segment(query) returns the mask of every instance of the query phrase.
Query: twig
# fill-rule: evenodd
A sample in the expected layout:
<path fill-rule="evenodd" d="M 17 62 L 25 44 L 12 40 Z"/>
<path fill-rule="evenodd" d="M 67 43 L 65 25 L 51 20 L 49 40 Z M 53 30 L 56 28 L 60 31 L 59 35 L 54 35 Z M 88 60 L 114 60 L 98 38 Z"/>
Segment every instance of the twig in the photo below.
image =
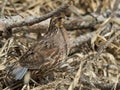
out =
<path fill-rule="evenodd" d="M 14 28 L 14 27 L 29 26 L 29 25 L 32 25 L 36 23 L 38 23 L 47 19 L 58 13 L 64 11 L 64 10 L 69 7 L 69 4 L 66 3 L 53 11 L 52 11 L 49 13 L 43 16 L 40 17 L 33 17 L 33 18 L 30 18 L 30 17 L 27 18 L 24 20 L 19 22 L 10 22 L 10 23 L 8 22 L 8 23 L 4 22 L 4 20 L 2 20 L 3 22 L 6 24 L 6 28 Z M 21 19 L 22 19 L 22 16 Z M 18 16 L 19 17 L 19 16 Z M 9 18 L 10 19 L 10 18 Z M 9 23 L 9 24 L 8 23 Z"/>
<path fill-rule="evenodd" d="M 99 50 L 97 54 L 93 59 L 93 61 L 98 59 L 101 54 L 112 42 L 116 37 L 120 35 L 120 31 L 117 31 L 114 36 L 107 41 L 105 45 L 102 46 Z"/>
<path fill-rule="evenodd" d="M 83 64 L 86 62 L 84 61 L 80 63 L 82 64 L 79 65 L 79 68 L 75 76 L 74 80 L 69 87 L 68 90 L 74 90 L 74 89 L 78 83 L 82 73 L 82 70 Z"/>
<path fill-rule="evenodd" d="M 101 81 L 94 82 L 94 80 L 91 85 L 90 80 L 87 80 L 89 79 L 85 77 L 87 76 L 82 76 L 80 79 L 80 81 L 83 85 L 88 86 L 92 88 L 96 88 L 95 87 L 100 89 L 103 90 L 112 90 L 116 84 L 116 90 L 119 90 L 120 88 L 120 83 L 107 83 L 109 84 L 105 83 L 97 83 Z M 94 86 L 93 87 L 93 85 L 94 85 Z"/>
<path fill-rule="evenodd" d="M 8 0 L 3 0 L 3 3 L 1 12 L 1 16 L 4 16 L 4 12 L 5 8 L 6 5 Z"/>
<path fill-rule="evenodd" d="M 16 10 L 15 6 L 12 2 L 12 0 L 8 0 L 11 5 L 17 14 L 21 16 L 17 10 Z"/>
<path fill-rule="evenodd" d="M 82 29 L 90 29 L 95 30 L 94 26 L 98 23 L 94 20 L 94 18 L 90 20 L 92 21 L 88 22 L 87 20 L 82 20 L 78 18 L 73 18 L 75 19 L 66 20 L 64 24 L 64 27 L 69 31 L 71 31 L 80 29 L 84 30 Z M 16 32 L 23 31 L 27 31 L 36 33 L 45 31 L 45 29 L 46 31 L 49 25 L 50 19 L 46 19 L 48 20 L 45 20 L 39 23 L 35 24 L 31 26 L 27 26 L 16 28 L 14 28 L 15 33 Z M 18 19 L 20 20 L 19 16 Z M 8 20 L 7 21 L 8 23 Z M 99 24 L 99 21 L 98 22 Z"/>
<path fill-rule="evenodd" d="M 84 43 L 85 42 L 86 42 L 92 38 L 95 32 L 90 32 L 92 33 L 83 34 L 85 35 L 80 35 L 79 37 L 75 38 L 76 39 L 70 42 L 70 43 L 72 46 L 73 47 L 79 46 L 80 45 Z"/>

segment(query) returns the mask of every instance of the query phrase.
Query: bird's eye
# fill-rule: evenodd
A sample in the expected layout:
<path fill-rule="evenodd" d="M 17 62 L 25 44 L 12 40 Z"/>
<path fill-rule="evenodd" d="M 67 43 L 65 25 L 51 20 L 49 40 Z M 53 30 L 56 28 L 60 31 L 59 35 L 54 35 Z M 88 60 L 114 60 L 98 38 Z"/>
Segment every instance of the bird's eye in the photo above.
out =
<path fill-rule="evenodd" d="M 58 20 L 59 21 L 63 18 L 61 17 L 59 17 Z"/>

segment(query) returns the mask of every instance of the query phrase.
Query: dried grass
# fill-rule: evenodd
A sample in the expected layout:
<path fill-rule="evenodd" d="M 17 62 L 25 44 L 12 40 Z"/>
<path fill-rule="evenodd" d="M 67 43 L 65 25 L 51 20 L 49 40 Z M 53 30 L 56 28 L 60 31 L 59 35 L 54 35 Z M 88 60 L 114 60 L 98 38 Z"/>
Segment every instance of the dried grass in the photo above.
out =
<path fill-rule="evenodd" d="M 108 41 L 120 31 L 118 28 L 119 28 L 119 20 L 117 21 L 111 19 L 113 18 L 108 18 L 104 23 L 103 21 L 101 25 L 100 23 L 96 29 L 96 32 L 91 40 L 91 44 L 90 41 L 89 41 L 77 47 L 78 51 L 77 53 L 69 57 L 69 59 L 62 65 L 60 69 L 57 69 L 44 77 L 39 76 L 39 74 L 34 75 L 34 76 L 33 80 L 35 80 L 35 82 L 31 80 L 30 79 L 29 85 L 24 85 L 24 81 L 15 81 L 13 77 L 7 75 L 10 73 L 6 70 L 6 66 L 12 65 L 17 62 L 18 62 L 19 58 L 19 55 L 24 53 L 29 47 L 37 41 L 33 36 L 34 39 L 29 38 L 29 32 L 23 31 L 15 33 L 12 37 L 7 40 L 1 37 L 1 41 L 5 44 L 0 49 L 0 89 L 7 90 L 19 90 L 23 89 L 24 90 L 27 88 L 31 90 L 74 90 L 74 88 L 81 90 L 97 90 L 97 88 L 101 88 L 104 90 L 100 85 L 104 87 L 108 84 L 115 83 L 115 84 L 112 90 L 118 90 L 118 85 L 117 85 L 120 81 L 120 77 L 119 73 L 120 65 L 120 35 L 116 37 L 110 42 Z M 15 7 L 16 9 L 16 10 L 15 10 L 8 0 L 6 4 L 4 6 L 4 15 L 16 15 L 16 11 L 17 10 L 18 13 L 23 16 L 33 15 L 34 16 L 39 16 L 49 12 L 60 6 L 64 1 L 58 0 L 13 0 L 11 1 Z M 100 0 L 76 0 L 75 2 L 74 0 L 74 5 L 81 14 L 85 14 L 93 12 L 97 12 L 97 8 L 101 10 L 97 13 L 103 13 L 107 10 L 113 8 L 115 0 L 103 0 L 101 3 Z M 79 33 L 75 30 L 76 31 L 69 31 L 69 36 L 73 39 L 77 37 Z M 110 28 L 111 32 L 107 32 L 104 34 L 102 34 L 106 27 L 110 22 L 114 25 Z M 75 12 L 74 11 L 70 16 L 76 16 Z M 86 31 L 86 32 L 78 31 L 84 35 L 84 33 L 90 33 Z M 2 3 L 4 2 L 0 1 L 0 6 L 3 7 Z M 96 60 L 92 60 L 96 55 L 97 57 Z M 107 46 L 101 48 L 104 50 L 100 50 L 101 46 Z M 19 48 L 16 50 L 15 46 Z M 99 54 L 99 58 L 97 55 Z"/>

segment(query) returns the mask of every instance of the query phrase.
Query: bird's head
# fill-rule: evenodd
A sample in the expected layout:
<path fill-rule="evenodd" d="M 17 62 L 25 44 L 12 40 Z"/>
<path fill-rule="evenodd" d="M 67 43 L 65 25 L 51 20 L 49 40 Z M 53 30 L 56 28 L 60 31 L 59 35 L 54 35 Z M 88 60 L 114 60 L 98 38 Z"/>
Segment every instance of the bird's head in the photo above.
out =
<path fill-rule="evenodd" d="M 52 17 L 50 23 L 50 27 L 54 27 L 61 28 L 63 26 L 65 15 L 63 13 L 59 13 L 61 14 L 58 14 Z"/>

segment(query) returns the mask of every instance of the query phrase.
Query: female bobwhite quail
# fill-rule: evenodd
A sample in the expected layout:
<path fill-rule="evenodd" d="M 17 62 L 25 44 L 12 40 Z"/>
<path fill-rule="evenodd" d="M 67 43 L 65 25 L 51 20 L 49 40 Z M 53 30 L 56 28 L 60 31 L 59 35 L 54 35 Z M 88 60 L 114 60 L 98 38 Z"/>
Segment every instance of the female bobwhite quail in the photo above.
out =
<path fill-rule="evenodd" d="M 29 48 L 29 50 L 23 55 L 21 57 L 19 61 L 19 63 L 20 67 L 14 70 L 13 71 L 13 75 L 14 75 L 16 80 L 19 80 L 23 78 L 23 77 L 26 73 L 28 69 L 31 70 L 36 70 L 45 72 L 46 71 L 56 67 L 61 62 L 66 59 L 67 55 L 68 55 L 69 49 L 68 38 L 67 33 L 63 25 L 63 19 L 64 15 L 62 14 L 57 16 L 57 15 L 52 17 L 50 23 L 47 33 L 43 36 L 43 38 L 39 40 L 36 44 Z"/>

